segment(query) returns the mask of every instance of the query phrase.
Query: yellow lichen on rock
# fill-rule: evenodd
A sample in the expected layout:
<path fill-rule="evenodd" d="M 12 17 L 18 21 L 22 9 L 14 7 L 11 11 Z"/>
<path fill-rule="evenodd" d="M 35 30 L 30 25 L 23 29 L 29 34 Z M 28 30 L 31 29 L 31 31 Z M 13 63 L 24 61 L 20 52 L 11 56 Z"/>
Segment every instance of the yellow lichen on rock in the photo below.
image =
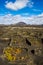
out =
<path fill-rule="evenodd" d="M 5 58 L 9 61 L 15 61 L 17 59 L 17 55 L 21 53 L 21 49 L 17 48 L 16 49 L 12 47 L 8 47 L 4 49 L 3 54 L 4 52 Z"/>

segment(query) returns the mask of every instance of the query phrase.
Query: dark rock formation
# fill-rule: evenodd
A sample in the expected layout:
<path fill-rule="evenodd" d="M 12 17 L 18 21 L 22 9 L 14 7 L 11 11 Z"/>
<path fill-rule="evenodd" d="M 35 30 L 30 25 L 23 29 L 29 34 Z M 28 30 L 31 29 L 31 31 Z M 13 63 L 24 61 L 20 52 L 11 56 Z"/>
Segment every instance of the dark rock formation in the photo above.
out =
<path fill-rule="evenodd" d="M 35 50 L 31 50 L 31 53 L 34 54 L 35 54 Z"/>
<path fill-rule="evenodd" d="M 42 37 L 41 42 L 43 45 L 43 39 Z"/>
<path fill-rule="evenodd" d="M 26 42 L 30 47 L 31 45 L 30 40 L 29 42 L 27 38 L 26 37 Z"/>

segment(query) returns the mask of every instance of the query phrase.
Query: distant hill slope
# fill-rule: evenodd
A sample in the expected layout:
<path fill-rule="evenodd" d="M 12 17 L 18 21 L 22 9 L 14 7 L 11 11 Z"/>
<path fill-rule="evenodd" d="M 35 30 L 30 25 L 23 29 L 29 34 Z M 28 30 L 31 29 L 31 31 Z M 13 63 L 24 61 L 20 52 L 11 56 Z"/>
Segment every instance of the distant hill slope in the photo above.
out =
<path fill-rule="evenodd" d="M 18 22 L 20 23 L 16 23 L 15 26 L 26 26 L 27 24 L 23 22 Z"/>

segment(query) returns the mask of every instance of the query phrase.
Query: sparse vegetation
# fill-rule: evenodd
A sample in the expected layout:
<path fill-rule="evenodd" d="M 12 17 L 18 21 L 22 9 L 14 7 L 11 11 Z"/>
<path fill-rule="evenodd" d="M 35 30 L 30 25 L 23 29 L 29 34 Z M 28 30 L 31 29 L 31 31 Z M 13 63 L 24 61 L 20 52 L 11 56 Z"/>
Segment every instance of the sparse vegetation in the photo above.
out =
<path fill-rule="evenodd" d="M 6 61 L 14 63 L 13 62 L 16 62 L 13 64 L 18 63 L 17 65 L 20 63 L 26 63 L 26 65 L 39 65 L 40 64 L 41 65 L 40 59 L 38 62 L 37 59 L 38 56 L 43 57 L 43 51 L 42 48 L 43 48 L 43 27 L 37 27 L 37 26 L 36 27 L 33 27 L 33 26 L 32 27 L 31 26 L 29 27 L 29 26 L 26 26 L 26 27 L 3 26 L 2 28 L 0 27 L 0 56 L 3 55 L 4 56 L 4 61 L 6 60 Z M 30 59 L 33 59 L 30 61 Z M 36 63 L 39 63 L 39 64 Z M 4 64 L 2 63 L 2 64 Z M 27 42 L 28 41 L 28 42 Z M 28 44 L 27 43 L 28 43 Z M 1 58 L 1 57 L 0 58 Z M 3 60 L 2 60 L 3 61 Z M 29 63 L 28 62 L 29 62 Z M 28 64 L 27 63 L 28 63 Z M 1 65 L 1 64 L 0 65 Z"/>

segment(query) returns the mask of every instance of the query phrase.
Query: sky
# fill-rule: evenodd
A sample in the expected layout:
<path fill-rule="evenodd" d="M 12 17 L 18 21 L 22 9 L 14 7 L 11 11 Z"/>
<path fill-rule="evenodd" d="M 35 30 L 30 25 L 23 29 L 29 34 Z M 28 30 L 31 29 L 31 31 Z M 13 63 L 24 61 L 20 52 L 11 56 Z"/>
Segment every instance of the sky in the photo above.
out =
<path fill-rule="evenodd" d="M 43 0 L 0 0 L 0 24 L 15 24 L 19 22 L 25 22 L 25 23 L 29 24 L 33 25 L 31 24 L 39 25 L 43 24 Z"/>

